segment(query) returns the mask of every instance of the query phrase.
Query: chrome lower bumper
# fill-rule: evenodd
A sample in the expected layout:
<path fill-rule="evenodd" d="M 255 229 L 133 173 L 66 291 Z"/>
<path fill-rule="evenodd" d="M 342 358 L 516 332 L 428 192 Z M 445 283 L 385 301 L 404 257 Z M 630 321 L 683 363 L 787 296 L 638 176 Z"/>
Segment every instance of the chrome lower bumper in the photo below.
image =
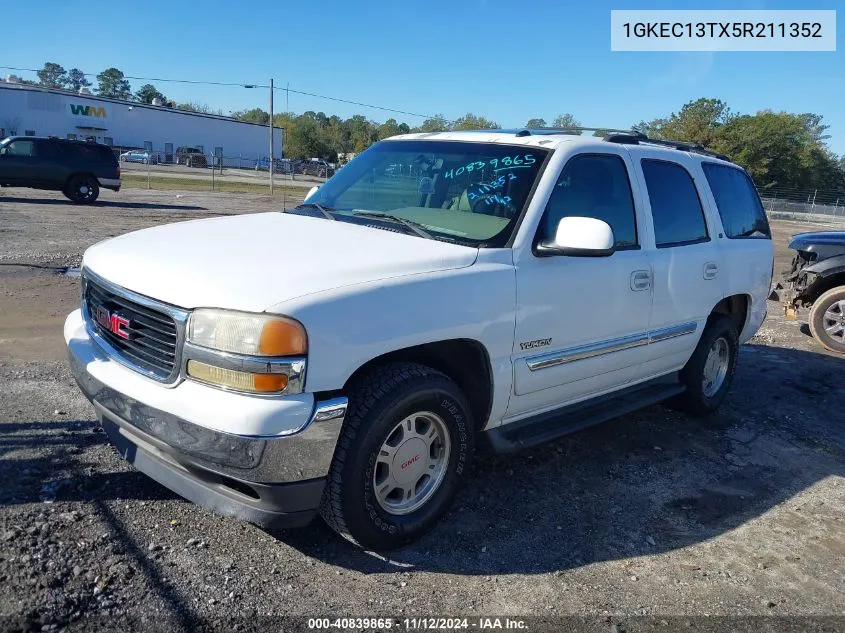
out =
<path fill-rule="evenodd" d="M 142 440 L 186 466 L 196 466 L 245 481 L 272 484 L 288 483 L 322 477 L 328 473 L 347 408 L 347 400 L 344 396 L 316 403 L 308 424 L 296 433 L 284 436 L 263 437 L 243 436 L 224 433 L 199 426 L 168 413 L 148 406 L 110 388 L 89 374 L 71 352 L 69 361 L 77 383 L 100 415 L 118 425 L 124 434 Z"/>

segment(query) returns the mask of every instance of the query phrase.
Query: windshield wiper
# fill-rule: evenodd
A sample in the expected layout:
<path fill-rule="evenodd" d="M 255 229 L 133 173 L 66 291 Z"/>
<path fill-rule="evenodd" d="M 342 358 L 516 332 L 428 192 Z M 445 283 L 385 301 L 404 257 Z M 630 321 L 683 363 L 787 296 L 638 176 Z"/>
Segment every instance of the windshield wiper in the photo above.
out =
<path fill-rule="evenodd" d="M 362 212 L 353 213 L 354 216 L 363 217 L 367 217 L 385 220 L 401 224 L 417 235 L 427 239 L 435 239 L 433 235 L 422 228 L 418 223 L 396 216 L 379 212 Z"/>
<path fill-rule="evenodd" d="M 332 220 L 338 220 L 329 210 L 322 206 L 316 203 L 311 203 L 304 203 L 299 205 L 293 209 L 294 211 L 306 208 L 314 208 L 321 212 L 325 218 Z"/>

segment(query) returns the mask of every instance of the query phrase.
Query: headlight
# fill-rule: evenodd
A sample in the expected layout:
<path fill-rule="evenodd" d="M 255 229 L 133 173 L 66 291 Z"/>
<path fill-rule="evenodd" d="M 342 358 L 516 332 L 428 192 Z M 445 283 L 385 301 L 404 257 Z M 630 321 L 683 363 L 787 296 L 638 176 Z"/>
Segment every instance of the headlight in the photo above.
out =
<path fill-rule="evenodd" d="M 193 312 L 190 318 L 187 331 L 187 340 L 196 345 L 220 351 L 256 356 L 301 356 L 307 353 L 307 337 L 303 326 L 295 320 L 280 316 L 209 309 L 200 309 Z"/>
<path fill-rule="evenodd" d="M 303 387 L 307 348 L 307 337 L 304 327 L 298 322 L 287 317 L 211 309 L 198 309 L 192 313 L 188 323 L 184 352 L 186 359 L 186 373 L 192 379 L 225 389 L 258 394 L 290 394 L 301 393 Z"/>

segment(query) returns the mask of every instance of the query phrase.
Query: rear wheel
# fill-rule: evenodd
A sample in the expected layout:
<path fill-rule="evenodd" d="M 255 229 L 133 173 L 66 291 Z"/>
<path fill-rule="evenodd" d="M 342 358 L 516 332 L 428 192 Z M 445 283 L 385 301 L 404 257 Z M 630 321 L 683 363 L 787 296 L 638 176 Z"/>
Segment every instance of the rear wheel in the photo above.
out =
<path fill-rule="evenodd" d="M 99 192 L 99 186 L 94 176 L 85 175 L 73 177 L 67 184 L 63 194 L 73 202 L 79 204 L 91 204 L 98 198 Z"/>
<path fill-rule="evenodd" d="M 348 539 L 366 548 L 382 550 L 392 549 L 419 537 L 429 530 L 448 509 L 468 468 L 473 446 L 473 423 L 466 399 L 453 381 L 443 374 L 425 366 L 412 363 L 392 363 L 375 370 L 350 390 L 349 414 L 339 440 L 322 503 L 321 514 L 330 527 Z"/>
<path fill-rule="evenodd" d="M 721 404 L 728 392 L 735 372 L 738 352 L 738 337 L 733 319 L 725 315 L 712 315 L 708 321 L 698 345 L 689 360 L 680 373 L 680 380 L 686 389 L 684 393 L 671 400 L 670 404 L 693 415 L 704 416 L 716 410 Z"/>
<path fill-rule="evenodd" d="M 839 286 L 824 293 L 814 302 L 809 315 L 809 327 L 812 334 L 823 346 L 832 351 L 845 354 L 845 286 Z"/>

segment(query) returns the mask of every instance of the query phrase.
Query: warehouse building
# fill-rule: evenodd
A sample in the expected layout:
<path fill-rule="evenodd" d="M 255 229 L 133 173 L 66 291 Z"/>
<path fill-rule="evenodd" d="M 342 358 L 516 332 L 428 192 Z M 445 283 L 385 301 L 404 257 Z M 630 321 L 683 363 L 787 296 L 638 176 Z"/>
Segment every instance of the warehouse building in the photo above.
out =
<path fill-rule="evenodd" d="M 0 139 L 13 135 L 50 136 L 72 139 L 88 139 L 120 149 L 144 149 L 155 153 L 159 161 L 165 163 L 175 162 L 177 149 L 181 147 L 197 148 L 208 157 L 208 164 L 216 163 L 231 167 L 254 167 L 258 164 L 267 167 L 270 153 L 269 126 L 236 120 L 230 117 L 184 111 L 158 105 L 150 105 L 95 96 L 86 91 L 78 93 L 44 88 L 8 81 L 0 81 Z M 277 160 L 283 156 L 284 129 L 274 128 L 274 156 Z"/>

